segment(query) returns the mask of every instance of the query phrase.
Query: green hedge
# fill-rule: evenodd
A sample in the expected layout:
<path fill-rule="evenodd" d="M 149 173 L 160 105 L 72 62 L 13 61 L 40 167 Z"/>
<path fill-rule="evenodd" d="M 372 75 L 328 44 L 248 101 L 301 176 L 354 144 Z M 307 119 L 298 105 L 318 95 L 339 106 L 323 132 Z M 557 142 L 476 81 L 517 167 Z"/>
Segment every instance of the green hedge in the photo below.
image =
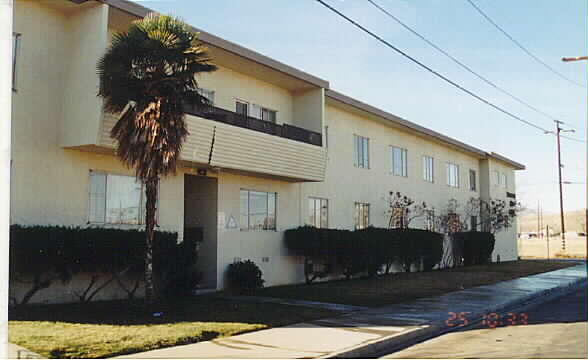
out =
<path fill-rule="evenodd" d="M 105 273 L 116 274 L 121 272 L 139 274 L 144 271 L 144 260 L 146 236 L 144 231 L 132 229 L 85 228 L 60 226 L 33 226 L 11 225 L 10 230 L 10 269 L 11 281 L 19 281 L 24 277 L 33 279 L 32 294 L 51 285 L 51 281 L 60 280 L 66 283 L 75 273 Z M 173 287 L 181 286 L 179 279 L 189 277 L 185 272 L 193 272 L 196 259 L 196 242 L 202 241 L 202 233 L 194 229 L 183 243 L 177 244 L 177 233 L 156 231 L 154 242 L 154 272 L 164 280 L 170 280 L 164 285 L 165 291 L 174 293 Z"/>
<path fill-rule="evenodd" d="M 451 235 L 453 239 L 453 244 L 456 248 L 455 255 L 458 259 L 457 264 L 467 266 L 481 264 L 486 264 L 491 262 L 491 255 L 495 246 L 495 238 L 493 234 L 488 232 L 469 231 L 467 232 L 458 232 Z M 463 261 L 458 261 L 460 257 Z"/>
<path fill-rule="evenodd" d="M 316 262 L 326 264 L 331 273 L 336 268 L 348 278 L 361 273 L 365 273 L 369 276 L 375 276 L 384 266 L 387 274 L 393 263 L 401 263 L 405 271 L 409 271 L 413 264 L 418 267 L 422 263 L 425 270 L 432 270 L 441 260 L 443 249 L 443 235 L 428 231 L 416 229 L 390 229 L 370 227 L 355 231 L 332 229 L 320 229 L 308 226 L 287 230 L 285 234 L 285 241 L 287 248 L 297 255 L 312 259 Z M 308 266 L 305 270 L 308 283 L 314 279 L 309 273 L 313 270 Z M 320 277 L 327 275 L 323 273 Z"/>

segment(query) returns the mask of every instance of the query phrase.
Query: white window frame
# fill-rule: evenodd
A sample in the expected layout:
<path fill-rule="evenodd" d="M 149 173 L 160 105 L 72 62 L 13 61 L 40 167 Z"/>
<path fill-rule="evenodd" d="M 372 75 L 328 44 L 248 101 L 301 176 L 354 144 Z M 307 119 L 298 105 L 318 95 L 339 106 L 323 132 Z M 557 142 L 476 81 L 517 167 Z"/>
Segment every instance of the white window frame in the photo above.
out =
<path fill-rule="evenodd" d="M 408 160 L 407 149 L 395 146 L 390 146 L 391 167 L 390 171 L 392 175 L 406 177 L 408 176 L 407 169 L 407 164 Z M 398 152 L 400 156 L 400 164 L 396 164 L 395 155 Z"/>
<path fill-rule="evenodd" d="M 469 175 L 469 187 L 470 191 L 477 191 L 477 174 L 476 170 L 470 168 L 468 173 Z M 473 174 L 473 178 L 472 176 Z"/>
<path fill-rule="evenodd" d="M 500 182 L 502 187 L 506 189 L 507 187 L 507 177 L 506 173 L 502 172 L 500 174 Z"/>
<path fill-rule="evenodd" d="M 315 197 L 309 197 L 308 207 L 309 205 L 307 224 L 319 228 L 328 228 L 329 212 L 328 204 L 329 200 L 325 198 Z M 314 217 L 314 224 L 311 220 L 311 213 Z M 324 208 L 325 212 L 322 211 Z"/>
<path fill-rule="evenodd" d="M 449 187 L 458 188 L 460 187 L 460 183 L 459 178 L 460 177 L 459 170 L 459 165 L 454 163 L 448 162 L 446 164 L 446 182 Z M 452 169 L 455 169 L 455 173 L 454 175 Z"/>
<path fill-rule="evenodd" d="M 243 223 L 243 219 L 242 208 L 239 212 L 240 220 L 240 231 L 277 231 L 277 221 L 278 193 L 274 192 L 262 191 L 244 188 L 241 188 L 239 192 L 240 197 L 242 192 L 247 192 L 248 199 L 247 210 L 247 227 Z M 265 225 L 261 228 L 252 228 L 251 221 L 251 217 L 252 215 L 250 209 L 251 209 L 250 202 L 252 192 L 257 193 L 261 193 L 266 194 L 267 200 L 266 209 L 266 219 L 270 218 L 270 194 L 274 194 L 274 213 L 273 215 L 274 219 L 273 223 L 273 227 L 266 227 Z"/>
<path fill-rule="evenodd" d="M 353 145 L 354 166 L 358 168 L 362 168 L 369 169 L 370 167 L 370 163 L 369 138 L 354 134 L 353 137 L 354 144 Z"/>
<path fill-rule="evenodd" d="M 494 185 L 497 187 L 501 186 L 500 185 L 500 172 L 498 170 L 494 170 Z"/>
<path fill-rule="evenodd" d="M 88 179 L 88 193 L 87 216 L 87 224 L 105 225 L 136 226 L 140 227 L 145 225 L 146 200 L 145 185 L 141 184 L 139 204 L 139 215 L 137 223 L 107 222 L 107 216 L 106 212 L 108 208 L 107 200 L 108 188 L 108 176 L 114 176 L 136 178 L 135 176 L 121 173 L 90 169 Z M 104 201 L 104 221 L 92 221 L 91 216 L 92 199 L 91 192 L 91 180 L 92 176 L 98 176 L 101 175 L 105 176 Z M 159 205 L 160 187 L 158 183 L 158 189 L 156 203 L 156 209 Z M 159 211 L 156 211 L 156 217 L 155 221 L 157 226 L 159 220 Z"/>
<path fill-rule="evenodd" d="M 242 115 L 249 116 L 251 105 L 250 103 L 241 99 L 237 98 L 235 98 L 235 112 L 238 114 Z M 243 113 L 238 112 L 238 102 L 247 106 L 247 110 L 246 114 L 241 114 Z"/>
<path fill-rule="evenodd" d="M 430 156 L 426 155 L 423 155 L 423 180 L 428 181 L 426 182 L 434 183 L 434 158 Z"/>
<path fill-rule="evenodd" d="M 356 230 L 364 229 L 370 226 L 370 203 L 356 202 L 354 204 L 354 225 Z"/>
<path fill-rule="evenodd" d="M 17 91 L 18 69 L 18 59 L 20 52 L 22 34 L 14 32 L 12 34 L 12 89 L 15 93 Z"/>

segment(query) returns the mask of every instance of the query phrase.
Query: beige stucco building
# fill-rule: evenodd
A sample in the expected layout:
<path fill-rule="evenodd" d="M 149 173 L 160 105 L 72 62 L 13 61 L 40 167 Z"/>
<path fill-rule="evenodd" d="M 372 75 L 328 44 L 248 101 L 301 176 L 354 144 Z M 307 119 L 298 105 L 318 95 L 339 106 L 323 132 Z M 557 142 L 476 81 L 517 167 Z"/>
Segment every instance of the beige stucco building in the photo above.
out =
<path fill-rule="evenodd" d="M 227 265 L 238 259 L 251 259 L 261 266 L 267 286 L 303 281 L 302 260 L 289 254 L 283 243 L 283 230 L 307 224 L 350 229 L 360 225 L 388 226 L 386 195 L 391 191 L 398 191 L 439 210 L 452 198 L 464 203 L 472 197 L 507 199 L 515 193 L 515 171 L 525 167 L 499 155 L 475 148 L 330 90 L 328 82 L 202 31 L 199 39 L 206 44 L 219 70 L 201 77 L 198 84 L 218 109 L 214 116 L 188 111 L 187 120 L 190 133 L 182 153 L 182 165 L 176 176 L 165 178 L 160 187 L 158 223 L 160 229 L 178 232 L 181 240 L 185 227 L 202 226 L 205 238 L 200 252 L 205 288 L 222 289 Z M 148 9 L 124 0 L 15 0 L 14 31 L 15 48 L 12 135 L 11 224 L 43 224 L 131 228 L 141 227 L 142 187 L 134 182 L 133 171 L 123 167 L 114 154 L 109 132 L 117 117 L 103 113 L 95 66 L 114 32 L 124 30 L 132 21 L 147 14 Z M 517 259 L 515 227 L 498 235 L 493 259 Z"/>

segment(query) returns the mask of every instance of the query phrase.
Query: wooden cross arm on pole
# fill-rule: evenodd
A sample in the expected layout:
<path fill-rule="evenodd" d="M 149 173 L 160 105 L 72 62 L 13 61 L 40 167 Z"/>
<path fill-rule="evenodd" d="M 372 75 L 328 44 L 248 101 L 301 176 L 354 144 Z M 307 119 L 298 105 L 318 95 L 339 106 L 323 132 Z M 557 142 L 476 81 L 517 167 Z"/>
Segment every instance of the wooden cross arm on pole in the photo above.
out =
<path fill-rule="evenodd" d="M 562 61 L 566 62 L 582 60 L 587 60 L 588 58 L 588 56 L 581 56 L 579 57 L 564 57 L 563 56 Z"/>

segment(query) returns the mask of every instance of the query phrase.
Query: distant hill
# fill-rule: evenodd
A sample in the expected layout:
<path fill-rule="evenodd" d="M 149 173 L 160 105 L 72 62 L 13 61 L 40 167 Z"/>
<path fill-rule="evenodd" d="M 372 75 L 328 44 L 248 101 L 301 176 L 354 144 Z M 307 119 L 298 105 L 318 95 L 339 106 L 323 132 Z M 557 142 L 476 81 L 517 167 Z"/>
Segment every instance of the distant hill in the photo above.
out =
<path fill-rule="evenodd" d="M 586 232 L 585 215 L 585 210 L 578 210 L 565 213 L 565 224 L 566 232 L 572 231 L 579 232 Z M 523 232 L 537 232 L 537 212 L 532 210 L 528 210 L 519 215 L 517 220 L 518 224 L 518 231 Z M 560 213 L 543 213 L 543 228 L 547 225 L 555 231 L 553 232 L 560 233 Z"/>

